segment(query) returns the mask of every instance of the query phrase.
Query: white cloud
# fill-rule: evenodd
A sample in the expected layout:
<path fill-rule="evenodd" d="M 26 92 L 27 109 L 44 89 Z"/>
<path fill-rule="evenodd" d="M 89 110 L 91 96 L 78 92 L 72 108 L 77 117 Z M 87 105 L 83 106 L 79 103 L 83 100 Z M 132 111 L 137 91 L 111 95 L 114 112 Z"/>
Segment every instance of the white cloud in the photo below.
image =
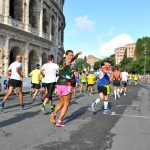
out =
<path fill-rule="evenodd" d="M 74 19 L 74 23 L 73 27 L 70 31 L 69 30 L 67 34 L 70 36 L 75 36 L 79 34 L 81 34 L 81 33 L 86 31 L 87 32 L 92 32 L 93 30 L 94 23 L 91 19 L 90 20 L 88 16 L 80 16 Z"/>
<path fill-rule="evenodd" d="M 115 37 L 109 41 L 102 44 L 99 49 L 100 58 L 108 57 L 109 56 L 113 54 L 114 54 L 114 52 L 115 48 L 126 45 L 126 44 L 133 43 L 134 41 L 131 37 L 130 35 L 126 34 L 123 34 L 119 35 Z"/>
<path fill-rule="evenodd" d="M 88 16 L 82 16 L 75 18 L 75 28 L 82 30 L 85 30 L 89 32 L 93 31 L 93 27 L 94 23 L 92 20 L 90 20 Z"/>

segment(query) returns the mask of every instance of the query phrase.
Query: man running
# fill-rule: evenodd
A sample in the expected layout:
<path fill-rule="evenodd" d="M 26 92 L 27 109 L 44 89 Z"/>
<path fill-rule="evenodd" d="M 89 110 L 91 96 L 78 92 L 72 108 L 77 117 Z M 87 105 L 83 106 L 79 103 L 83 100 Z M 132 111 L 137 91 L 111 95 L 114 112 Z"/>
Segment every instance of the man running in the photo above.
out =
<path fill-rule="evenodd" d="M 93 88 L 95 81 L 96 78 L 93 72 L 94 71 L 90 71 L 89 75 L 87 77 L 87 83 L 88 81 L 87 89 L 87 93 L 89 93 L 90 97 L 93 93 Z"/>
<path fill-rule="evenodd" d="M 32 86 L 33 90 L 31 96 L 32 96 L 32 100 L 34 103 L 36 95 L 38 94 L 41 87 L 40 83 L 41 81 L 41 77 L 42 75 L 40 71 L 40 66 L 38 63 L 35 67 L 35 68 L 31 73 L 30 71 L 29 75 L 32 79 Z"/>
<path fill-rule="evenodd" d="M 136 73 L 133 75 L 134 85 L 136 86 L 138 82 L 138 75 Z"/>
<path fill-rule="evenodd" d="M 81 53 L 82 52 L 78 52 L 74 57 L 74 54 L 72 50 L 67 50 L 65 54 L 65 56 L 60 63 L 59 76 L 59 78 L 57 82 L 56 91 L 57 95 L 59 95 L 59 101 L 54 111 L 50 116 L 50 122 L 54 124 L 56 124 L 57 127 L 64 127 L 65 125 L 63 121 L 62 121 L 68 109 L 68 107 L 70 103 L 72 94 L 72 77 L 73 77 L 71 69 L 71 64 L 74 60 L 78 58 L 78 57 Z M 57 112 L 59 112 L 61 109 L 60 115 L 57 122 L 55 120 Z"/>
<path fill-rule="evenodd" d="M 9 87 L 6 93 L 6 94 L 3 99 L 1 106 L 1 111 L 3 111 L 5 103 L 8 99 L 11 94 L 13 93 L 15 88 L 17 88 L 18 93 L 19 95 L 19 99 L 20 105 L 23 111 L 25 108 L 25 104 L 23 104 L 23 100 L 22 85 L 22 80 L 24 76 L 23 72 L 22 71 L 22 57 L 19 55 L 16 56 L 16 61 L 11 64 L 8 69 L 9 73 L 11 70 L 11 75 L 8 83 L 8 87 Z"/>
<path fill-rule="evenodd" d="M 112 74 L 113 83 L 113 87 L 115 100 L 118 98 L 119 100 L 120 96 L 120 88 L 119 90 L 121 78 L 121 74 L 119 70 L 119 67 L 117 66 L 115 66 L 114 71 Z"/>
<path fill-rule="evenodd" d="M 52 102 L 52 95 L 55 88 L 56 82 L 56 75 L 58 71 L 59 67 L 55 62 L 54 64 L 54 57 L 53 55 L 49 55 L 48 58 L 48 63 L 44 64 L 42 67 L 41 72 L 42 74 L 45 78 L 45 84 L 47 93 L 44 100 L 43 104 L 40 105 L 41 110 L 44 111 L 45 109 L 46 104 L 49 102 L 50 102 L 50 106 L 51 110 L 54 110 L 55 106 Z"/>
<path fill-rule="evenodd" d="M 85 71 L 83 71 L 80 76 L 80 83 L 81 81 L 80 88 L 80 94 L 82 91 L 82 89 L 84 93 L 86 93 L 86 89 L 87 85 L 86 86 L 87 78 Z"/>
<path fill-rule="evenodd" d="M 125 68 L 121 74 L 121 78 L 122 77 L 121 83 L 123 87 L 121 89 L 121 94 L 123 92 L 124 95 L 126 95 L 127 88 L 128 76 L 129 76 L 128 72 L 125 71 Z"/>
<path fill-rule="evenodd" d="M 97 88 L 98 90 L 99 96 L 92 105 L 91 108 L 92 106 L 92 110 L 94 114 L 96 110 L 96 103 L 97 105 L 100 101 L 104 101 L 104 107 L 103 114 L 106 114 L 111 112 L 110 107 L 109 109 L 108 96 L 110 93 L 110 73 L 111 73 L 109 69 L 110 69 L 111 61 L 107 60 L 105 60 L 104 65 L 103 65 L 101 69 L 100 67 L 98 78 L 97 84 L 98 84 Z"/>

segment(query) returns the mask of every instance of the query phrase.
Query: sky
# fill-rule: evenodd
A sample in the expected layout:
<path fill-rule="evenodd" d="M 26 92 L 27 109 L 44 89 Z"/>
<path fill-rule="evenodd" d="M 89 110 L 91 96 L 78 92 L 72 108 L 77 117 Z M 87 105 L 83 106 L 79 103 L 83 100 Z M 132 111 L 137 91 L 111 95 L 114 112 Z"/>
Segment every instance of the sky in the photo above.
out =
<path fill-rule="evenodd" d="M 150 0 L 65 0 L 64 9 L 64 13 L 66 21 L 66 24 L 64 36 L 64 46 L 65 50 L 71 49 L 75 52 L 82 51 L 82 57 L 89 55 L 93 55 L 101 59 L 109 56 L 114 53 L 115 48 L 131 43 L 136 43 L 137 39 L 146 36 L 150 36 Z"/>

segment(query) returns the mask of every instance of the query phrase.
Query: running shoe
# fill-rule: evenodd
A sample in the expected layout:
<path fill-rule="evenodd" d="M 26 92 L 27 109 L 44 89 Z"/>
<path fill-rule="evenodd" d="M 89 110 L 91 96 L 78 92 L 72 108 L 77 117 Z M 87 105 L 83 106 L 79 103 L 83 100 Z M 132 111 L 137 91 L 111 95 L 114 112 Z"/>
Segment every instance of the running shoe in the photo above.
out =
<path fill-rule="evenodd" d="M 41 102 L 42 103 L 45 101 L 42 99 Z"/>
<path fill-rule="evenodd" d="M 107 114 L 111 113 L 111 110 L 109 109 L 104 109 L 103 112 L 103 114 Z"/>
<path fill-rule="evenodd" d="M 57 127 L 65 127 L 65 123 L 62 121 L 57 121 L 56 126 Z"/>
<path fill-rule="evenodd" d="M 93 114 L 95 113 L 96 109 L 96 103 L 94 102 L 91 106 Z"/>
<path fill-rule="evenodd" d="M 55 121 L 56 116 L 53 112 L 50 116 L 50 118 L 49 118 L 51 123 L 54 124 L 56 124 L 56 119 Z"/>
<path fill-rule="evenodd" d="M 54 111 L 55 108 L 55 104 L 52 104 L 51 106 L 51 110 Z"/>
<path fill-rule="evenodd" d="M 24 104 L 22 104 L 21 107 L 22 110 L 26 110 L 26 105 Z"/>
<path fill-rule="evenodd" d="M 124 93 L 124 96 L 126 96 L 126 93 Z"/>
<path fill-rule="evenodd" d="M 43 112 L 45 110 L 45 106 L 46 105 L 42 104 L 41 103 L 40 108 Z"/>

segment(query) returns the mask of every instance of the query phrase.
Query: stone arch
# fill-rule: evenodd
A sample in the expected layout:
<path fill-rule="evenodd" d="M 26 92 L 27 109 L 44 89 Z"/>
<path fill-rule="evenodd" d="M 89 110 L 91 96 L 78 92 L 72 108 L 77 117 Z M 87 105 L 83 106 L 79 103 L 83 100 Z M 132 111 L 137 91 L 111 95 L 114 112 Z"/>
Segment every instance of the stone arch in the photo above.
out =
<path fill-rule="evenodd" d="M 55 34 L 55 18 L 56 17 L 52 16 L 51 25 L 51 35 L 54 36 Z"/>
<path fill-rule="evenodd" d="M 10 6 L 9 13 L 12 18 L 16 20 L 21 21 L 23 20 L 23 1 L 21 0 L 10 0 Z"/>
<path fill-rule="evenodd" d="M 46 53 L 43 53 L 42 56 L 42 65 L 46 63 L 47 63 L 48 59 L 47 57 L 48 57 Z"/>
<path fill-rule="evenodd" d="M 33 50 L 31 50 L 29 54 L 29 63 L 28 67 L 29 65 L 28 70 L 29 68 L 28 72 L 30 73 L 35 67 L 35 65 L 39 63 L 39 59 L 38 56 L 37 51 Z"/>
<path fill-rule="evenodd" d="M 38 17 L 40 12 L 38 10 L 38 5 L 36 0 L 30 0 L 29 7 L 29 23 L 30 23 L 32 27 L 37 28 L 38 28 Z"/>
<path fill-rule="evenodd" d="M 48 31 L 48 24 L 49 26 L 48 16 L 47 9 L 45 7 L 43 10 L 43 30 L 46 34 Z"/>
<path fill-rule="evenodd" d="M 12 47 L 10 52 L 9 59 L 9 65 L 16 60 L 16 56 L 19 55 L 21 55 L 21 49 L 17 46 L 13 46 L 15 47 Z"/>

